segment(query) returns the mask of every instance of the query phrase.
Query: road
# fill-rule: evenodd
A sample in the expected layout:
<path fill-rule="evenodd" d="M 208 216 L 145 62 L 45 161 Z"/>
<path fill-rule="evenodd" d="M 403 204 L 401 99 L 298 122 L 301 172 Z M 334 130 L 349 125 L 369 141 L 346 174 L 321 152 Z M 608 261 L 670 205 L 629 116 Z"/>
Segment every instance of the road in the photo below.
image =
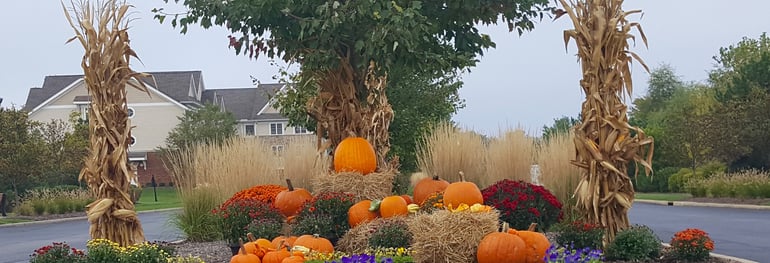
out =
<path fill-rule="evenodd" d="M 688 228 L 698 228 L 706 231 L 715 243 L 715 253 L 763 262 L 770 262 L 770 210 L 760 210 L 729 208 L 701 207 L 669 206 L 641 203 L 636 202 L 633 206 L 629 214 L 631 224 L 643 224 L 651 228 L 663 242 L 670 243 L 674 233 Z"/>
<path fill-rule="evenodd" d="M 89 229 L 89 225 L 86 219 L 63 222 L 4 227 L 0 228 L 0 263 L 6 263 L 29 262 L 29 257 L 35 249 L 56 242 L 66 241 L 69 245 L 82 250 L 86 249 L 85 244 L 90 237 L 88 233 Z M 169 221 L 170 216 L 177 211 L 167 211 L 163 212 L 152 212 L 138 214 L 144 230 L 146 239 L 150 241 L 172 241 L 180 239 L 182 235 Z"/>

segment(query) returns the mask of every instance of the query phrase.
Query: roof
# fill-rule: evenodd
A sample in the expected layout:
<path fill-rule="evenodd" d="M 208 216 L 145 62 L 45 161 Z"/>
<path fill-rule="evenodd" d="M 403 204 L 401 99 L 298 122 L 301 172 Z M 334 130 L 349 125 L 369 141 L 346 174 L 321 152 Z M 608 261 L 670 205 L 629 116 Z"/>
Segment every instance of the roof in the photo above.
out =
<path fill-rule="evenodd" d="M 200 88 L 203 88 L 201 71 L 167 71 L 163 72 L 146 72 L 153 76 L 155 81 L 148 78 L 143 81 L 154 87 L 160 91 L 178 102 L 189 101 L 195 101 L 195 98 L 188 96 L 190 86 L 194 84 Z M 28 94 L 26 103 L 23 110 L 30 111 L 59 92 L 60 91 L 74 82 L 83 77 L 83 75 L 54 75 L 52 76 L 46 76 L 42 87 L 38 88 L 31 88 Z"/>
<path fill-rule="evenodd" d="M 233 113 L 236 119 L 241 120 L 268 119 L 285 119 L 285 117 L 279 114 L 265 114 L 259 115 L 259 113 L 269 102 L 270 98 L 278 92 L 285 84 L 259 84 L 256 88 L 253 87 L 247 88 L 210 89 L 205 91 L 202 99 L 204 103 L 209 103 L 218 104 L 224 101 L 225 109 Z"/>

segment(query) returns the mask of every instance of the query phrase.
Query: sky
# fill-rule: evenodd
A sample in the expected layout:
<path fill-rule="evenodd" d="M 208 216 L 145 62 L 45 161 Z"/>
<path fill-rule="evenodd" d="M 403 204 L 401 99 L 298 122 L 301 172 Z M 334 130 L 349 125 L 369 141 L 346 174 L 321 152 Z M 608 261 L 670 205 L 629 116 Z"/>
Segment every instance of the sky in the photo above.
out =
<path fill-rule="evenodd" d="M 536 25 L 534 30 L 519 36 L 515 33 L 508 33 L 506 25 L 481 27 L 481 31 L 491 36 L 497 47 L 486 51 L 479 64 L 463 76 L 464 85 L 460 92 L 467 105 L 452 118 L 460 125 L 488 135 L 496 135 L 499 131 L 519 127 L 537 135 L 543 125 L 549 125 L 560 116 L 577 116 L 584 97 L 578 83 L 581 73 L 575 54 L 574 42 L 565 50 L 562 31 L 573 27 L 567 16 L 556 21 L 546 19 Z M 718 55 L 719 49 L 739 42 L 743 37 L 756 38 L 770 29 L 770 20 L 766 15 L 770 2 L 765 0 L 715 1 L 689 0 L 626 0 L 624 10 L 641 9 L 645 15 L 630 18 L 640 22 L 649 41 L 649 49 L 639 41 L 632 49 L 652 68 L 665 63 L 671 65 L 685 81 L 706 81 L 709 71 L 714 68 L 713 56 Z M 161 25 L 153 17 L 152 9 L 164 7 L 169 11 L 180 11 L 180 7 L 165 3 L 161 0 L 128 1 L 134 6 L 129 32 L 132 45 L 143 63 L 132 63 L 136 71 L 172 71 L 201 70 L 207 88 L 249 87 L 252 75 L 263 83 L 272 83 L 279 69 L 264 59 L 252 60 L 245 56 L 237 56 L 228 47 L 228 30 L 216 27 L 206 30 L 194 25 L 184 36 L 167 22 Z M 64 44 L 74 34 L 65 19 L 60 0 L 37 0 L 32 1 L 6 1 L 0 14 L 0 97 L 4 98 L 1 106 L 6 107 L 13 105 L 20 107 L 25 103 L 29 88 L 41 86 L 46 75 L 83 74 L 80 66 L 83 50 L 79 43 Z M 630 100 L 645 95 L 649 74 L 637 63 L 633 67 L 634 92 Z"/>

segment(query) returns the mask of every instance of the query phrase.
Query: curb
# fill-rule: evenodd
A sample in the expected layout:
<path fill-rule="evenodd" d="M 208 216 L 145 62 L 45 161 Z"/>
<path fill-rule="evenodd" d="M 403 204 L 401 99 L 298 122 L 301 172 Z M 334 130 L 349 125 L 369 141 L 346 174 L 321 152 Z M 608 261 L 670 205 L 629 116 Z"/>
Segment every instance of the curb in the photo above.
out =
<path fill-rule="evenodd" d="M 672 206 L 681 206 L 704 207 L 708 207 L 731 208 L 748 209 L 759 210 L 770 210 L 770 206 L 755 205 L 735 204 L 711 203 L 694 202 L 686 201 L 665 201 L 651 200 L 637 199 L 633 201 L 635 202 L 653 204 Z"/>
<path fill-rule="evenodd" d="M 729 260 L 742 263 L 758 263 L 760 262 L 744 259 L 731 256 L 714 253 L 710 253 L 711 256 L 714 257 L 722 259 Z M 666 243 L 661 243 L 666 247 L 670 247 L 670 244 Z"/>
<path fill-rule="evenodd" d="M 74 217 L 55 219 L 47 220 L 31 221 L 27 222 L 13 223 L 0 225 L 0 228 L 16 227 L 21 226 L 25 226 L 43 224 L 57 223 L 82 220 L 87 220 L 87 216 L 77 216 L 79 217 Z M 166 209 L 149 210 L 137 212 L 137 214 L 151 213 L 158 212 L 164 212 L 168 211 L 181 210 L 181 208 L 164 208 Z"/>

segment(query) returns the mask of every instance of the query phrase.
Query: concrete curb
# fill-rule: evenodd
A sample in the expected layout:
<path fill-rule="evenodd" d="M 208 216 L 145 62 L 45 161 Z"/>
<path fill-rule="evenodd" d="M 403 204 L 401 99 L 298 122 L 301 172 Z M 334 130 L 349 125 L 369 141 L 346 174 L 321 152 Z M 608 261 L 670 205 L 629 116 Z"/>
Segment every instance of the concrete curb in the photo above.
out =
<path fill-rule="evenodd" d="M 59 219 L 43 220 L 26 222 L 14 223 L 0 225 L 0 228 L 16 227 L 21 226 L 37 225 L 42 224 L 46 224 L 64 222 L 83 220 L 87 220 L 87 216 L 79 216 L 77 217 L 61 218 Z M 139 214 L 159 212 L 164 212 L 168 211 L 181 210 L 181 208 L 167 208 L 165 209 L 149 210 L 137 212 Z"/>
<path fill-rule="evenodd" d="M 732 208 L 746 209 L 763 210 L 770 210 L 770 206 L 755 205 L 735 204 L 711 203 L 694 202 L 686 201 L 667 201 L 649 200 L 637 199 L 633 201 L 636 202 L 654 204 L 672 206 L 682 206 L 705 207 L 709 207 Z"/>
<path fill-rule="evenodd" d="M 714 257 L 723 259 L 730 260 L 742 263 L 758 263 L 760 262 L 744 259 L 731 256 L 714 253 L 710 253 L 711 256 Z M 666 243 L 661 243 L 666 247 L 670 247 L 670 244 Z"/>

